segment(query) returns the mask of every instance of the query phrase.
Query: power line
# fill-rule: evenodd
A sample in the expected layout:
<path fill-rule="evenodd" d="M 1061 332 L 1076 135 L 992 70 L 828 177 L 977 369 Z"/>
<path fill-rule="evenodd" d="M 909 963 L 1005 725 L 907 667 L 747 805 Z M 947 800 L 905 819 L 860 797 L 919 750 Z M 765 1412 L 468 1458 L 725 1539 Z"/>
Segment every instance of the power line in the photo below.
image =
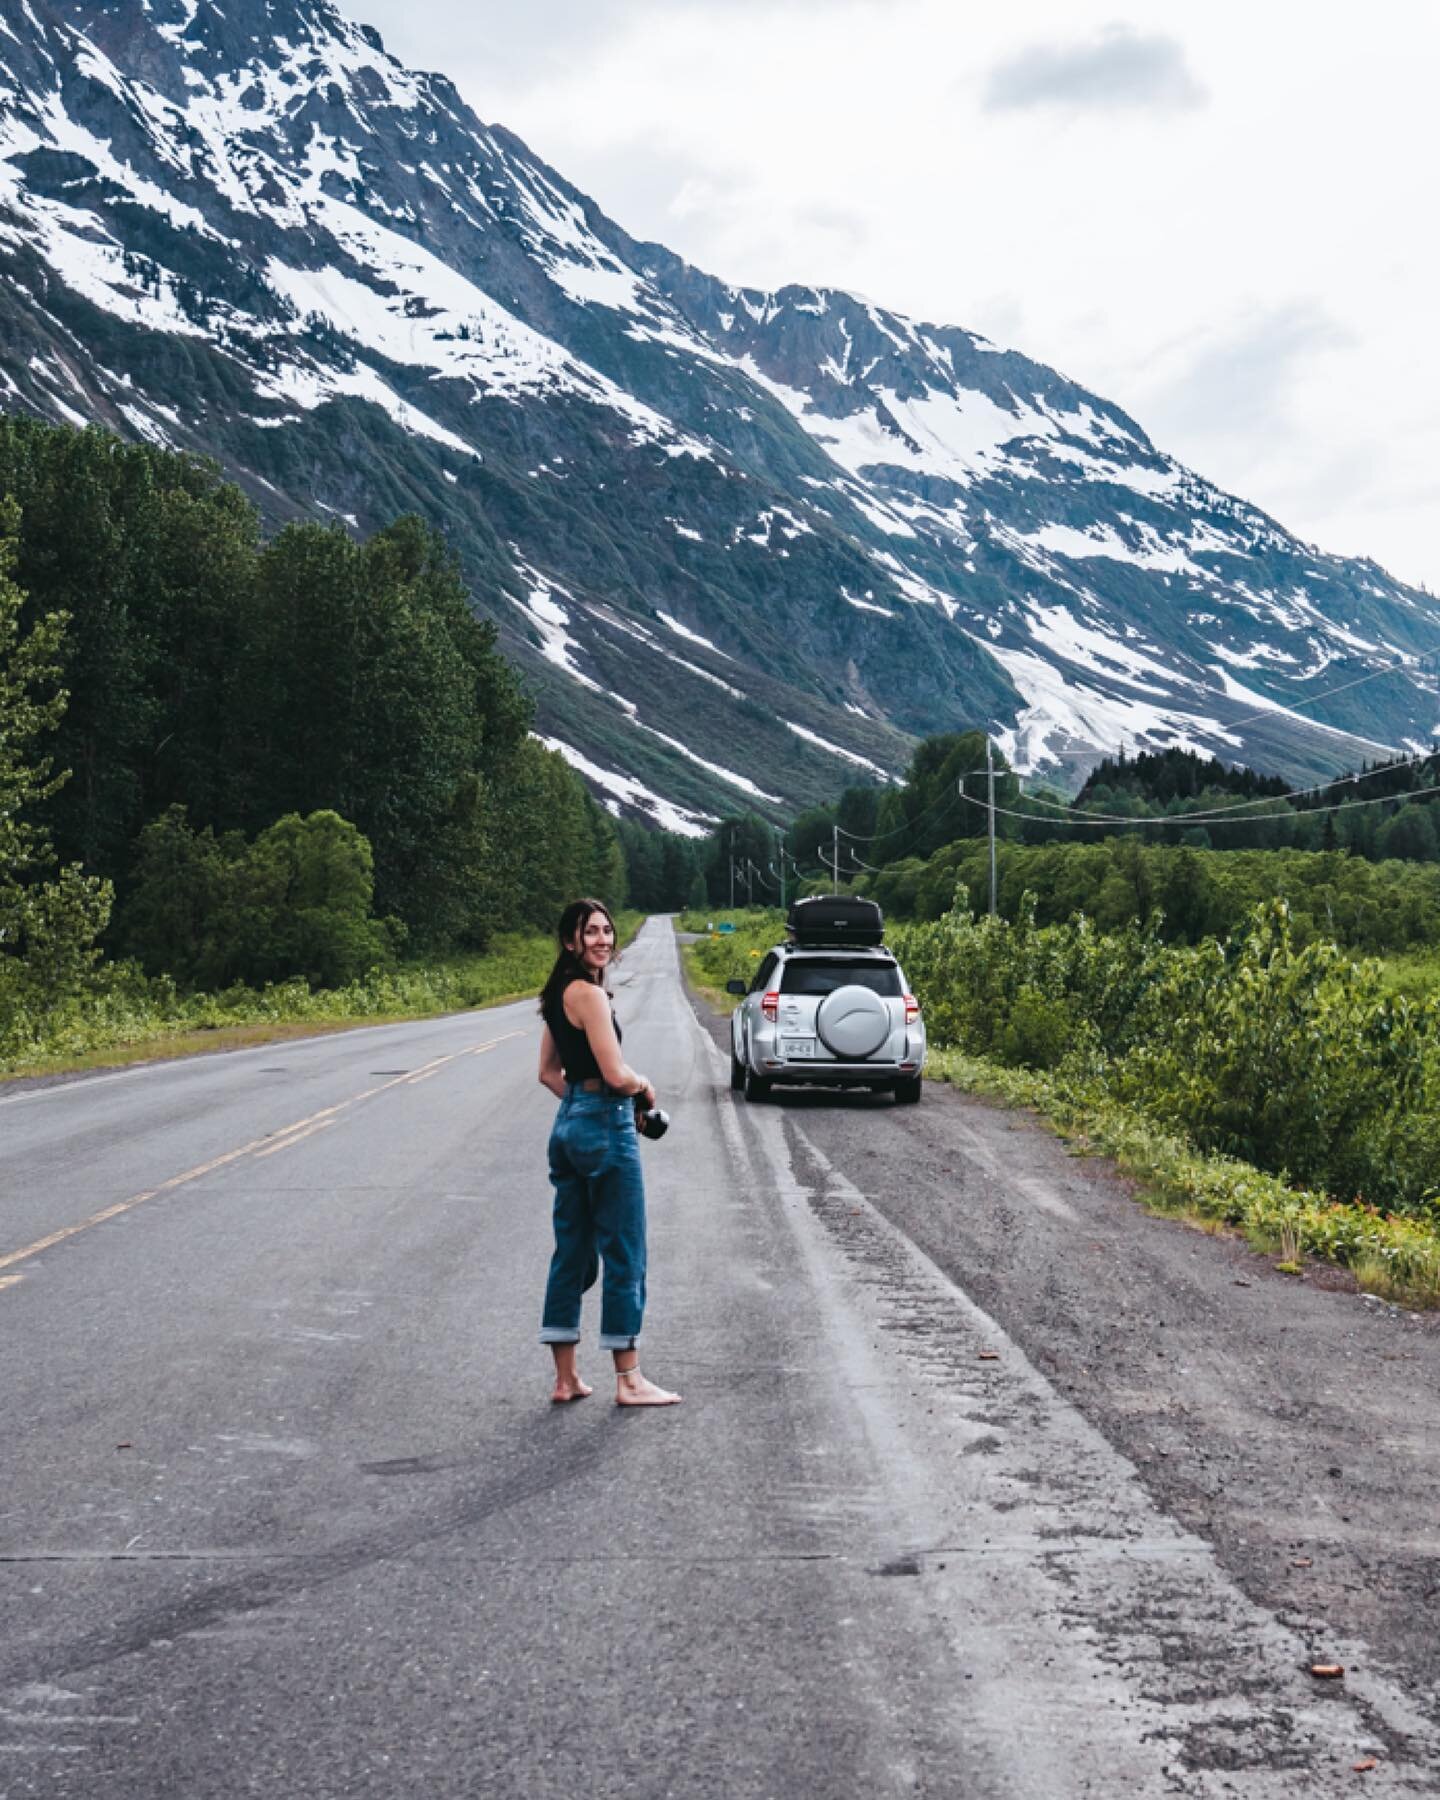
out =
<path fill-rule="evenodd" d="M 1250 800 L 1238 800 L 1231 806 L 1201 809 L 1174 816 L 1197 822 L 1232 816 L 1245 808 L 1282 803 L 1326 792 L 1334 788 L 1415 767 L 1434 758 L 1436 753 L 1432 751 L 1380 765 L 1368 771 L 1354 772 L 1336 778 L 1332 781 L 1276 795 L 1260 796 Z M 1028 804 L 1073 817 L 1076 811 L 1075 807 L 1026 794 Z M 1379 796 L 1376 798 L 1391 798 L 1395 796 Z M 1310 811 L 1323 809 L 1305 808 Z"/>
<path fill-rule="evenodd" d="M 1192 814 L 1140 817 L 1075 814 L 1068 818 L 1050 821 L 1038 820 L 1036 814 L 995 806 L 994 813 L 1030 822 L 1081 827 L 1095 825 L 1138 827 L 1193 826 L 1198 815 Z M 1281 817 L 1307 817 L 1363 807 L 1405 802 L 1440 792 L 1440 783 L 1397 794 L 1372 797 L 1308 809 L 1301 815 L 1250 815 L 1230 822 L 1248 824 L 1264 824 Z M 1203 821 L 1206 825 L 1225 824 L 1230 815 L 1223 813 L 1208 817 Z M 967 795 L 961 795 L 969 804 L 985 809 L 986 803 Z"/>
<path fill-rule="evenodd" d="M 947 810 L 953 804 L 955 795 L 948 793 L 939 801 L 934 803 L 919 814 L 887 832 L 871 834 L 854 833 L 845 828 L 836 826 L 841 836 L 856 842 L 874 843 L 903 834 L 914 829 L 935 814 Z"/>
<path fill-rule="evenodd" d="M 945 812 L 952 806 L 956 796 L 947 792 L 938 800 L 918 814 L 885 833 L 866 834 L 854 833 L 836 824 L 833 828 L 840 835 L 855 842 L 874 843 L 912 831 L 930 819 L 932 815 Z M 957 792 L 967 775 L 984 773 L 983 768 L 962 771 L 957 778 Z"/>

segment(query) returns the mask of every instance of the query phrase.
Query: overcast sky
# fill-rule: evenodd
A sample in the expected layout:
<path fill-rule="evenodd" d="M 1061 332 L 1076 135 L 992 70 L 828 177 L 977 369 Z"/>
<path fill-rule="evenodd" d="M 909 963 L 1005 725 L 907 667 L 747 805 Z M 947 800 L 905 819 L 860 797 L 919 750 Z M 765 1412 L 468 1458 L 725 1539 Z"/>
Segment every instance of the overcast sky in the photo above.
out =
<path fill-rule="evenodd" d="M 1007 7 L 961 0 L 341 0 L 408 63 L 447 72 L 484 120 L 506 124 L 627 228 L 728 279 L 770 289 L 792 281 L 846 287 L 918 318 L 967 326 L 1053 366 L 1132 412 L 1158 445 L 1329 551 L 1370 555 L 1400 576 L 1440 592 L 1440 251 L 1435 227 L 1440 9 L 1433 0 L 1292 4 L 1277 0 L 1012 1 Z"/>

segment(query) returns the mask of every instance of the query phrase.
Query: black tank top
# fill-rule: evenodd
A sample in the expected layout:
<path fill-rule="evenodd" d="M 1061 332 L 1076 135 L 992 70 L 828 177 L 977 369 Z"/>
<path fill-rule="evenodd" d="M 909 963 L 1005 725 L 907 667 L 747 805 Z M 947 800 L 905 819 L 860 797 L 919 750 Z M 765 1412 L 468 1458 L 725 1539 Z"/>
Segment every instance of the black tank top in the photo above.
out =
<path fill-rule="evenodd" d="M 566 1080 L 572 1082 L 603 1078 L 585 1031 L 571 1022 L 564 1009 L 564 989 L 544 1016 L 558 1048 Z M 619 1021 L 614 1021 L 617 1041 L 623 1037 Z"/>

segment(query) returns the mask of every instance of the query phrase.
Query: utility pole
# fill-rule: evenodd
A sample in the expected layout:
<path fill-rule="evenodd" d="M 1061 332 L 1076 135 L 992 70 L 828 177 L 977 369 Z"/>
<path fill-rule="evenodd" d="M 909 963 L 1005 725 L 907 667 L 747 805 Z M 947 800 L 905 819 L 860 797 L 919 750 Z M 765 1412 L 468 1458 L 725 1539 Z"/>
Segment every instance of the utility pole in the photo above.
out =
<path fill-rule="evenodd" d="M 734 828 L 732 826 L 728 848 L 729 872 L 729 910 L 733 911 L 735 904 Z"/>
<path fill-rule="evenodd" d="M 778 875 L 780 891 L 780 906 L 782 911 L 786 911 L 786 880 L 785 857 L 784 834 L 777 829 L 778 861 Z"/>
<path fill-rule="evenodd" d="M 832 884 L 833 890 L 838 896 L 838 841 L 839 833 L 838 822 L 832 826 L 832 869 L 833 879 Z"/>
<path fill-rule="evenodd" d="M 997 872 L 996 849 L 995 777 L 992 742 L 987 732 L 986 742 L 987 774 L 990 895 L 989 911 L 992 918 L 997 914 Z"/>

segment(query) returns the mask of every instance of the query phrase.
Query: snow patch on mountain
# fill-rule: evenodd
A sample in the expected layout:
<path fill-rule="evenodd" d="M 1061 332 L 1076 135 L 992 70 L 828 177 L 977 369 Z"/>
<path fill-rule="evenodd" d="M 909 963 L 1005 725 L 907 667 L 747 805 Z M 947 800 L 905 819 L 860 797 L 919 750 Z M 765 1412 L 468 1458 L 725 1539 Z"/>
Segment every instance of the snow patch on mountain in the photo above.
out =
<path fill-rule="evenodd" d="M 730 661 L 734 660 L 709 639 L 686 625 L 668 613 L 657 610 L 656 616 L 668 629 L 687 641 L 692 642 Z"/>
<path fill-rule="evenodd" d="M 833 756 L 870 772 L 884 782 L 890 782 L 893 778 L 887 770 L 872 760 L 827 740 L 817 733 L 792 721 L 786 720 L 787 728 L 799 738 Z"/>
<path fill-rule="evenodd" d="M 878 604 L 870 597 L 860 599 L 843 586 L 840 591 L 842 599 L 849 605 L 861 611 L 877 614 L 888 619 L 893 619 L 898 616 L 893 610 Z M 871 595 L 874 590 L 867 590 L 867 595 Z"/>
<path fill-rule="evenodd" d="M 1173 685 L 1195 685 L 1155 655 L 1144 654 L 1128 641 L 1118 638 L 1098 624 L 1086 624 L 1063 606 L 1047 606 L 1036 603 L 1027 608 L 1030 636 L 1060 659 L 1150 694 L 1166 694 Z"/>
<path fill-rule="evenodd" d="M 658 795 L 634 778 L 599 764 L 568 743 L 556 737 L 539 735 L 539 741 L 548 749 L 559 752 L 571 766 L 617 803 L 611 810 L 617 811 L 623 806 L 646 813 L 659 828 L 690 838 L 703 838 L 717 821 L 713 815 L 686 810 Z"/>
<path fill-rule="evenodd" d="M 1001 727 L 994 735 L 1013 767 L 1024 773 L 1062 767 L 1076 752 L 1093 756 L 1094 745 L 1111 745 L 1111 754 L 1173 746 L 1206 755 L 1237 748 L 1239 736 L 1225 729 L 1218 718 L 1117 695 L 1072 679 L 1065 671 L 1033 652 L 990 643 L 989 652 L 1000 661 L 1026 701 L 1013 728 Z"/>
<path fill-rule="evenodd" d="M 1161 538 L 1153 528 L 1119 515 L 1138 542 L 1128 543 L 1113 524 L 1100 522 L 1082 529 L 1060 524 L 1048 524 L 1032 534 L 1004 533 L 1017 548 L 1035 546 L 1072 560 L 1100 557 L 1133 564 L 1138 567 L 1210 580 L 1210 572 L 1192 561 L 1182 548 Z"/>
<path fill-rule="evenodd" d="M 1318 732 L 1338 737 L 1353 737 L 1354 733 L 1346 733 L 1317 720 L 1307 718 L 1270 697 L 1237 681 L 1221 662 L 1211 666 L 1219 678 L 1221 689 L 1227 698 L 1239 701 L 1258 712 L 1277 715 L 1306 724 Z M 1390 751 L 1394 746 L 1376 742 L 1372 746 L 1377 750 Z"/>
<path fill-rule="evenodd" d="M 576 656 L 580 647 L 570 631 L 571 617 L 554 597 L 554 587 L 517 558 L 517 568 L 532 583 L 525 598 L 514 602 L 527 617 L 539 637 L 541 654 L 580 686 L 597 693 L 605 693 L 604 689 L 578 666 Z"/>
<path fill-rule="evenodd" d="M 684 758 L 722 781 L 755 799 L 775 805 L 782 804 L 782 796 L 764 790 L 750 778 L 701 756 L 677 738 L 637 719 L 635 724 L 661 741 Z"/>

